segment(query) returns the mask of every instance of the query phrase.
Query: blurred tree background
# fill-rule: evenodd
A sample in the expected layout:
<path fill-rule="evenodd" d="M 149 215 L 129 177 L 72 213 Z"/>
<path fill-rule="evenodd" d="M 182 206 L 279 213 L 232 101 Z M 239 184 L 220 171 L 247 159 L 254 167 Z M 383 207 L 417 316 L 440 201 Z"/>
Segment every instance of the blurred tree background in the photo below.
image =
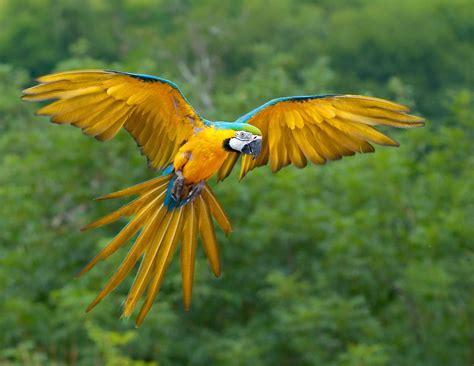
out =
<path fill-rule="evenodd" d="M 470 0 L 351 0 L 340 2 L 329 0 L 271 1 L 157 0 L 0 0 L 0 365 L 406 365 L 468 365 L 474 363 L 474 181 L 474 3 Z M 229 239 L 218 233 L 224 272 L 220 279 L 213 279 L 202 252 L 198 258 L 191 312 L 182 310 L 178 260 L 169 269 L 163 289 L 143 326 L 135 330 L 132 320 L 119 319 L 122 302 L 131 283 L 131 277 L 88 316 L 83 312 L 124 255 L 122 251 L 81 279 L 73 277 L 120 228 L 118 224 L 81 235 L 78 228 L 118 206 L 119 202 L 93 203 L 91 198 L 153 177 L 131 138 L 124 133 L 105 145 L 84 137 L 75 129 L 49 124 L 46 119 L 32 116 L 35 107 L 19 101 L 21 89 L 31 85 L 34 77 L 57 70 L 104 67 L 156 75 L 176 81 L 198 111 L 210 119 L 231 120 L 274 97 L 296 94 L 345 93 L 373 95 L 403 102 L 428 119 L 425 129 L 391 132 L 401 143 L 400 149 L 378 148 L 376 153 L 300 170 L 290 166 L 274 176 L 263 167 L 239 183 L 235 174 L 214 188 L 235 227 Z"/>

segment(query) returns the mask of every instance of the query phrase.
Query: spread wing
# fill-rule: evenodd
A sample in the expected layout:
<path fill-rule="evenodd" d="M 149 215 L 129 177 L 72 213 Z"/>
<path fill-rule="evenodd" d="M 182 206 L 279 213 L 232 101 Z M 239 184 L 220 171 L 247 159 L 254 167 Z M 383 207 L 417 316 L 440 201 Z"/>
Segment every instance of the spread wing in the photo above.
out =
<path fill-rule="evenodd" d="M 56 100 L 38 110 L 37 114 L 50 116 L 52 121 L 59 124 L 70 124 L 81 129 L 86 134 L 102 141 L 108 140 L 114 137 L 123 126 L 133 137 L 153 168 L 163 169 L 170 163 L 179 148 L 194 132 L 196 127 L 202 127 L 204 122 L 189 104 L 176 85 L 170 81 L 147 75 L 126 73 L 108 70 L 80 70 L 46 75 L 37 79 L 39 85 L 24 90 L 22 99 L 30 101 Z"/>
<path fill-rule="evenodd" d="M 262 132 L 263 140 L 262 151 L 255 161 L 250 155 L 243 156 L 240 173 L 241 179 L 251 170 L 269 162 L 273 173 L 291 163 L 300 168 L 305 167 L 309 161 L 315 164 L 323 164 L 330 160 L 335 160 L 345 156 L 374 151 L 372 143 L 397 147 L 399 143 L 377 130 L 372 126 L 388 126 L 400 128 L 420 127 L 424 124 L 422 118 L 408 114 L 409 109 L 399 104 L 381 99 L 355 95 L 324 95 L 320 96 L 298 96 L 275 99 L 239 118 L 236 122 L 246 122 L 259 128 Z M 238 154 L 231 154 L 218 173 L 218 179 L 222 180 L 229 175 L 238 158 Z"/>

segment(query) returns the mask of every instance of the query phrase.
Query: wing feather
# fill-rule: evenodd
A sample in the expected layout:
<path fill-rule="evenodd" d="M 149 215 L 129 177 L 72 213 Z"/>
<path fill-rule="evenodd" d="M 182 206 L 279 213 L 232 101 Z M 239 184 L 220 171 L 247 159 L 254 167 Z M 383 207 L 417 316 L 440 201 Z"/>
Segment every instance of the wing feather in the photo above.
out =
<path fill-rule="evenodd" d="M 322 164 L 330 160 L 335 160 L 358 153 L 373 152 L 374 148 L 371 143 L 389 146 L 398 146 L 398 142 L 373 127 L 378 126 L 387 126 L 399 128 L 410 128 L 423 126 L 424 122 L 422 118 L 408 114 L 409 109 L 402 105 L 389 101 L 377 98 L 355 95 L 324 95 L 320 96 L 301 96 L 280 98 L 271 101 L 239 118 L 237 122 L 244 122 L 257 126 L 262 132 L 263 144 L 260 156 L 255 161 L 245 155 L 242 161 L 240 176 L 242 178 L 252 169 L 269 163 L 272 171 L 276 172 L 283 167 L 291 163 L 300 168 L 305 166 L 308 160 L 315 164 Z M 224 177 L 230 174 L 229 167 L 226 166 Z"/>
<path fill-rule="evenodd" d="M 39 109 L 37 114 L 50 116 L 52 121 L 59 124 L 69 124 L 82 129 L 85 134 L 103 141 L 113 138 L 123 126 L 133 136 L 152 167 L 163 169 L 171 162 L 172 154 L 188 139 L 194 134 L 194 128 L 205 126 L 203 120 L 191 107 L 176 85 L 167 80 L 146 75 L 125 73 L 107 70 L 79 70 L 46 75 L 38 78 L 39 85 L 24 90 L 23 100 L 38 101 L 53 100 L 53 102 Z"/>
<path fill-rule="evenodd" d="M 217 178 L 219 182 L 223 180 L 230 174 L 240 155 L 239 153 L 230 153 L 229 155 L 223 164 L 220 168 L 217 174 Z"/>
<path fill-rule="evenodd" d="M 288 155 L 289 159 L 296 167 L 301 168 L 305 167 L 307 165 L 307 161 L 300 148 L 294 139 L 295 138 L 289 138 L 291 139 L 287 139 L 286 143 L 288 150 Z M 292 130 L 288 131 L 288 134 L 291 135 L 294 130 L 293 128 Z"/>

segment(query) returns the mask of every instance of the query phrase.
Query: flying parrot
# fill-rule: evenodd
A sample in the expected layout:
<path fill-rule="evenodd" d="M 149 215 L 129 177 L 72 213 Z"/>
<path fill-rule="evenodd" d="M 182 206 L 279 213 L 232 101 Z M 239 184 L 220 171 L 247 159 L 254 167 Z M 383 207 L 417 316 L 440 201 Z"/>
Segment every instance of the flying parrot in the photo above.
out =
<path fill-rule="evenodd" d="M 230 173 L 241 156 L 240 179 L 254 168 L 269 164 L 273 173 L 290 164 L 302 169 L 307 163 L 320 164 L 346 156 L 374 151 L 372 144 L 399 146 L 396 141 L 375 129 L 374 126 L 390 126 L 400 128 L 422 127 L 424 119 L 408 114 L 408 107 L 387 100 L 357 95 L 317 95 L 285 97 L 272 100 L 242 116 L 233 122 L 209 121 L 196 112 L 175 84 L 168 80 L 148 75 L 106 70 L 78 70 L 47 75 L 37 78 L 39 84 L 23 91 L 25 101 L 55 101 L 37 110 L 38 115 L 50 116 L 53 123 L 77 126 L 87 135 L 102 141 L 110 140 L 123 128 L 133 137 L 151 167 L 162 171 L 158 177 L 125 189 L 97 198 L 102 200 L 128 196 L 137 196 L 130 203 L 88 225 L 84 229 L 96 228 L 114 222 L 123 217 L 130 217 L 128 223 L 113 239 L 80 273 L 85 273 L 100 261 L 108 258 L 138 233 L 133 245 L 117 270 L 86 310 L 91 310 L 125 278 L 139 260 L 140 266 L 123 306 L 123 316 L 129 317 L 145 291 L 146 295 L 136 319 L 136 325 L 141 324 L 150 309 L 163 281 L 165 271 L 179 245 L 184 307 L 190 309 L 195 256 L 199 236 L 213 273 L 218 277 L 221 271 L 214 225 L 214 219 L 226 234 L 230 233 L 231 225 L 208 183 L 213 175 L 222 182 Z"/>

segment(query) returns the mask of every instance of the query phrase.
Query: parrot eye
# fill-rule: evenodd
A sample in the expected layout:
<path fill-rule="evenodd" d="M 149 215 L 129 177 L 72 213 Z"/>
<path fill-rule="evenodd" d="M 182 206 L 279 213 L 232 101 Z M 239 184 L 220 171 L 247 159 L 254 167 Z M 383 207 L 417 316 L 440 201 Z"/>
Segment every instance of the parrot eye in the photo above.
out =
<path fill-rule="evenodd" d="M 238 131 L 236 134 L 236 138 L 238 138 L 240 140 L 247 141 L 251 139 L 251 133 L 244 131 Z"/>

